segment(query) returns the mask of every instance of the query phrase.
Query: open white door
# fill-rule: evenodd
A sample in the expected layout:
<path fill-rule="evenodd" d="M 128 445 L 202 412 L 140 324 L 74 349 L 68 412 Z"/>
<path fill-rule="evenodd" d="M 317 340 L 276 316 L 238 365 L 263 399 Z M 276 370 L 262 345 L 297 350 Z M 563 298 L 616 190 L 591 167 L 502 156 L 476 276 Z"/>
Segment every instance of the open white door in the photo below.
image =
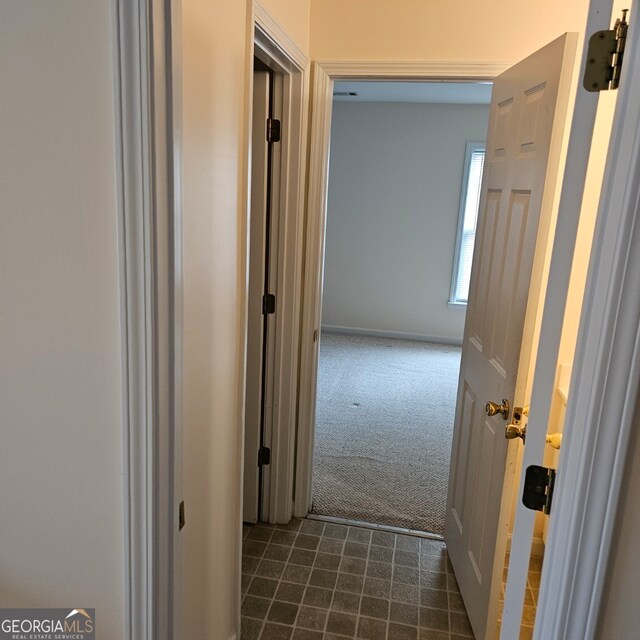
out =
<path fill-rule="evenodd" d="M 572 487 L 593 482 L 593 491 L 603 499 L 605 510 L 582 500 L 562 509 L 554 497 L 552 522 L 556 539 L 550 538 L 545 555 L 546 590 L 541 589 L 535 628 L 535 638 L 590 638 L 594 632 L 593 612 L 597 610 L 597 600 L 603 577 L 597 584 L 595 568 L 602 559 L 595 544 L 589 547 L 587 537 L 595 538 L 605 546 L 607 534 L 602 523 L 588 527 L 585 512 L 587 503 L 596 521 L 608 507 L 608 497 L 584 469 L 597 465 L 592 447 L 599 447 L 598 453 L 606 457 L 606 446 L 596 438 L 585 434 L 595 425 L 611 432 L 624 429 L 624 398 L 617 401 L 609 394 L 596 392 L 596 380 L 606 379 L 611 335 L 605 331 L 607 314 L 623 317 L 617 302 L 603 301 L 615 289 L 615 278 L 622 279 L 625 269 L 616 264 L 617 255 L 610 240 L 609 253 L 599 254 L 603 237 L 623 237 L 625 209 L 622 205 L 635 151 L 624 149 L 617 168 L 610 158 L 621 152 L 620 140 L 628 136 L 628 147 L 637 149 L 637 141 L 620 125 L 608 160 L 594 242 L 581 326 L 591 326 L 592 337 L 582 328 L 583 335 L 578 342 L 565 423 L 568 439 L 564 439 L 558 471 Z M 534 465 L 543 465 L 550 406 L 554 391 L 555 375 L 577 233 L 582 206 L 599 94 L 587 92 L 579 85 L 574 109 L 567 164 L 559 210 L 540 335 L 541 346 L 536 363 L 522 476 L 520 480 L 503 615 L 501 638 L 507 640 L 518 637 L 536 512 L 524 507 L 522 499 L 526 469 Z M 610 28 L 612 0 L 591 0 L 586 30 L 587 38 L 597 31 Z M 604 397 L 616 408 L 607 412 L 615 424 L 614 429 L 601 418 Z M 620 119 L 638 112 L 637 97 L 631 109 L 615 113 Z M 592 349 L 591 358 L 581 371 L 580 360 L 588 350 Z M 615 387 L 623 397 L 627 380 L 618 379 Z M 600 295 L 599 304 L 589 309 L 589 295 Z M 568 625 L 569 600 L 577 613 Z M 581 75 L 588 58 L 585 43 L 580 70 Z M 571 449 L 571 431 L 577 431 L 580 435 Z M 557 537 L 567 541 L 562 551 L 558 550 Z M 581 571 L 590 576 L 585 580 L 573 578 Z M 637 206 L 637 189 L 632 191 L 633 208 Z M 624 367 L 623 359 L 618 355 L 616 366 Z M 614 490 L 611 479 L 606 485 L 606 491 Z M 622 248 L 623 264 L 628 265 Z M 635 357 L 629 345 L 629 358 Z M 578 550 L 585 555 L 578 561 Z M 632 51 L 639 51 L 635 42 Z M 565 468 L 567 458 L 572 464 Z"/>
<path fill-rule="evenodd" d="M 557 152 L 550 162 L 550 150 L 559 148 L 563 131 L 577 36 L 567 33 L 499 76 L 494 83 L 475 251 L 463 349 L 453 443 L 445 529 L 447 547 L 475 635 L 487 640 L 496 636 L 497 611 L 506 543 L 510 497 L 514 479 L 515 443 L 510 446 L 504 431 L 515 404 L 524 405 L 526 384 L 521 372 L 529 371 L 531 331 L 525 332 L 525 321 L 534 317 L 540 284 L 540 267 L 533 283 L 534 259 L 546 248 L 557 169 Z M 486 402 L 501 404 L 504 398 L 508 403 L 503 412 L 484 413 Z"/>

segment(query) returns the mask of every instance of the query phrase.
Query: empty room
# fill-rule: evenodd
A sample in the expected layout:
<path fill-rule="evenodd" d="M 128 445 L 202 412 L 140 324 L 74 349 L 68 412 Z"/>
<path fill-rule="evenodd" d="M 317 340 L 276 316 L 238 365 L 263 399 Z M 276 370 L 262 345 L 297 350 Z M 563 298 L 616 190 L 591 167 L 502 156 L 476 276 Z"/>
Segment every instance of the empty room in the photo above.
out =
<path fill-rule="evenodd" d="M 460 362 L 491 95 L 491 83 L 343 81 L 334 84 L 322 302 L 322 322 L 316 408 L 312 516 L 368 523 L 443 535 Z"/>

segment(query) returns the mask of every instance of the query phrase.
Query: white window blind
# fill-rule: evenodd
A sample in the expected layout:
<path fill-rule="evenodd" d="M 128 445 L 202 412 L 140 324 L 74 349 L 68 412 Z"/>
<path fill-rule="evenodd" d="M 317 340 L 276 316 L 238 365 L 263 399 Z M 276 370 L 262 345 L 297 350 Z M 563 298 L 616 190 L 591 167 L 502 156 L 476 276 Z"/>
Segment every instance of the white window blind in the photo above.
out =
<path fill-rule="evenodd" d="M 464 171 L 465 183 L 462 188 L 461 209 L 456 251 L 457 258 L 452 281 L 451 303 L 465 304 L 468 300 L 471 270 L 475 240 L 485 153 L 484 145 L 476 144 L 469 144 L 467 150 L 465 172 Z"/>

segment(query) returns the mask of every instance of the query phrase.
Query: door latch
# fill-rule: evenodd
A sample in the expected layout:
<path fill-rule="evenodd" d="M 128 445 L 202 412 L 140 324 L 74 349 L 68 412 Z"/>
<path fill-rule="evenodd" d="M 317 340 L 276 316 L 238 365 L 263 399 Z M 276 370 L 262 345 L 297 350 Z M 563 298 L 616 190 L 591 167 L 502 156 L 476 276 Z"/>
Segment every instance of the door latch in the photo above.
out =
<path fill-rule="evenodd" d="M 512 422 L 505 427 L 505 438 L 509 440 L 521 438 L 524 444 L 526 440 L 526 425 L 522 425 L 523 419 L 529 412 L 529 407 L 514 407 Z"/>

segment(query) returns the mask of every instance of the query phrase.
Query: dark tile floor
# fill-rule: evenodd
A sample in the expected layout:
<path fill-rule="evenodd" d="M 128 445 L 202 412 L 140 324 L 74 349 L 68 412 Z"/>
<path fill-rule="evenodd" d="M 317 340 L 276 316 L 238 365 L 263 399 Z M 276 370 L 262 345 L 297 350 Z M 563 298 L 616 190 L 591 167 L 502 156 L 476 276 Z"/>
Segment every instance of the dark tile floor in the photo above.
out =
<path fill-rule="evenodd" d="M 533 634 L 536 611 L 541 578 L 541 574 L 543 561 L 543 557 L 531 556 L 530 561 L 523 610 L 523 615 L 521 624 L 519 640 L 531 640 Z M 501 596 L 500 606 L 501 610 L 504 603 L 504 598 L 509 561 L 509 553 L 507 553 L 505 559 L 505 568 L 503 572 L 503 581 L 501 589 Z M 500 613 L 498 619 L 498 636 L 502 619 L 502 613 Z"/>
<path fill-rule="evenodd" d="M 312 520 L 294 520 L 288 525 L 264 525 L 246 526 L 244 530 L 242 592 L 242 640 L 337 640 L 347 638 L 359 638 L 373 640 L 462 640 L 473 635 L 444 544 L 440 541 Z"/>

